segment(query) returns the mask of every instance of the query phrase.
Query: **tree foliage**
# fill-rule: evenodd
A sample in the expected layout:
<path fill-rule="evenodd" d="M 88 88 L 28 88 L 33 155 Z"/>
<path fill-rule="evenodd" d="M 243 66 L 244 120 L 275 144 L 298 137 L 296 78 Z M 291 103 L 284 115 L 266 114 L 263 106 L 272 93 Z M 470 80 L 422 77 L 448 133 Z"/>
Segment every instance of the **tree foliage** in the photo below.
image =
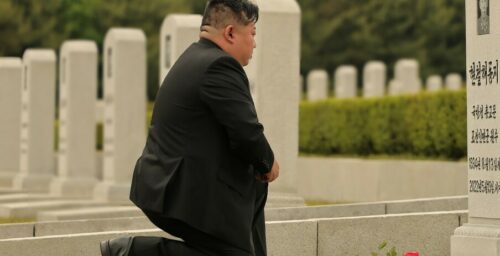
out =
<path fill-rule="evenodd" d="M 339 0 L 331 1 L 309 0 L 298 0 L 303 10 L 302 33 L 302 73 L 306 74 L 309 70 L 316 68 L 324 68 L 330 71 L 343 64 L 353 64 L 361 71 L 364 64 L 370 60 L 380 60 L 385 61 L 391 73 L 395 62 L 401 58 L 415 58 L 419 60 L 422 77 L 435 73 L 443 75 L 450 72 L 463 72 L 465 65 L 465 13 L 463 0 L 423 0 L 419 1 L 409 0 Z"/>
<path fill-rule="evenodd" d="M 302 71 L 303 75 L 313 68 L 322 68 L 332 71 L 341 64 L 355 64 L 360 70 L 366 61 L 376 59 L 384 61 L 390 70 L 397 59 L 405 57 L 417 58 L 421 63 L 422 77 L 432 73 L 444 74 L 451 72 L 462 72 L 465 62 L 465 20 L 463 0 L 330 0 L 297 0 L 302 9 Z M 101 49 L 106 31 L 112 27 L 135 27 L 143 29 L 147 37 L 148 61 L 148 97 L 153 100 L 158 86 L 158 61 L 159 43 L 158 34 L 164 17 L 170 13 L 202 13 L 206 2 L 202 0 L 47 0 L 40 1 L 27 0 L 0 0 L 0 56 L 21 56 L 25 49 L 32 47 L 47 47 L 58 49 L 65 39 L 88 39 L 95 40 Z"/>

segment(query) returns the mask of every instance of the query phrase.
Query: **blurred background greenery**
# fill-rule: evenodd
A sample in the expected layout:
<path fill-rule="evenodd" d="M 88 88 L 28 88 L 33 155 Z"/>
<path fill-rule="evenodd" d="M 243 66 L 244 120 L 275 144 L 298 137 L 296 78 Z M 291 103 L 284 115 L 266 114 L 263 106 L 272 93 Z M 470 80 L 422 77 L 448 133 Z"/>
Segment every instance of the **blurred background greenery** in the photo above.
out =
<path fill-rule="evenodd" d="M 464 73 L 465 61 L 465 17 L 463 0 L 298 0 L 303 12 L 302 21 L 302 58 L 301 71 L 303 75 L 313 68 L 322 68 L 331 72 L 340 64 L 353 64 L 360 70 L 366 61 L 374 59 L 382 60 L 388 65 L 390 77 L 394 62 L 400 58 L 416 58 L 420 61 L 422 78 L 434 73 L 444 75 L 450 72 Z M 112 27 L 138 27 L 145 31 L 148 41 L 148 99 L 153 100 L 158 87 L 158 36 L 162 21 L 168 13 L 202 13 L 205 4 L 205 0 L 0 0 L 0 56 L 22 56 L 24 49 L 32 47 L 47 47 L 58 49 L 64 40 L 73 39 L 88 39 L 95 40 L 101 49 L 106 31 Z M 98 95 L 101 96 L 103 90 L 99 89 Z"/>

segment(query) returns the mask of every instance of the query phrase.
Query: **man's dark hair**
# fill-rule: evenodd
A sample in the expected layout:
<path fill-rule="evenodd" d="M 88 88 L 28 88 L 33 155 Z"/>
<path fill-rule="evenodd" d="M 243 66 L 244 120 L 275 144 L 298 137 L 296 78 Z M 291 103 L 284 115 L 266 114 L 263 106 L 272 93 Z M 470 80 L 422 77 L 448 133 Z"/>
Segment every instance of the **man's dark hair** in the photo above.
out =
<path fill-rule="evenodd" d="M 248 0 L 209 0 L 206 6 L 202 22 L 202 26 L 207 24 L 216 28 L 221 28 L 229 24 L 232 18 L 236 22 L 241 25 L 247 25 L 252 22 L 256 23 L 259 17 L 259 9 L 257 5 L 253 3 Z"/>

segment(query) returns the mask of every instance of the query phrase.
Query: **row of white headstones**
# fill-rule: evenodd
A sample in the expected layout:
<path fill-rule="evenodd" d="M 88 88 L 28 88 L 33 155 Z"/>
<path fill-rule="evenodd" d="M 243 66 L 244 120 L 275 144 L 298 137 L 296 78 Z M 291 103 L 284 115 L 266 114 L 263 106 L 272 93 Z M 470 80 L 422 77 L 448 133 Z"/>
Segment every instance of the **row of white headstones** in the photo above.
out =
<path fill-rule="evenodd" d="M 394 78 L 390 80 L 386 90 L 387 78 L 387 69 L 386 64 L 380 61 L 370 61 L 366 63 L 363 69 L 362 92 L 361 90 L 362 97 L 368 98 L 373 97 L 382 97 L 386 95 L 392 95 L 413 94 L 424 90 L 419 75 L 419 65 L 417 60 L 413 59 L 401 59 L 396 62 L 394 70 L 395 74 Z M 358 73 L 356 67 L 351 65 L 342 65 L 335 69 L 333 82 L 334 86 L 334 94 L 336 98 L 353 98 L 357 96 Z M 328 98 L 329 94 L 329 76 L 327 71 L 319 69 L 315 69 L 310 71 L 307 76 L 306 86 L 307 100 L 312 101 L 320 100 Z M 464 87 L 461 75 L 457 73 L 449 73 L 445 79 L 445 88 L 449 90 L 459 90 Z M 439 75 L 430 75 L 426 81 L 426 90 L 431 92 L 438 91 L 443 89 L 443 78 Z"/>
<path fill-rule="evenodd" d="M 142 30 L 130 28 L 112 28 L 106 34 L 103 47 L 104 135 L 102 165 L 96 164 L 96 115 L 98 64 L 98 50 L 95 42 L 86 40 L 69 40 L 62 44 L 59 56 L 59 153 L 54 152 L 55 95 L 56 87 L 56 52 L 51 49 L 27 49 L 21 58 L 0 58 L 0 177 L 11 180 L 11 189 L 46 192 L 64 196 L 91 198 L 113 202 L 127 202 L 133 168 L 144 147 L 147 132 L 146 117 L 146 38 Z M 262 7 L 257 28 L 259 32 L 256 38 L 258 47 L 254 52 L 253 59 L 246 69 L 260 120 L 266 126 L 266 134 L 283 169 L 287 170 L 273 186 L 274 190 L 289 193 L 296 193 L 295 171 L 298 152 L 298 120 L 300 44 L 300 9 L 296 1 L 281 1 L 282 9 L 271 5 Z M 161 31 L 160 77 L 164 77 L 173 63 L 187 47 L 198 40 L 201 21 L 201 15 L 178 14 L 166 16 Z M 102 176 L 97 172 L 102 167 Z"/>

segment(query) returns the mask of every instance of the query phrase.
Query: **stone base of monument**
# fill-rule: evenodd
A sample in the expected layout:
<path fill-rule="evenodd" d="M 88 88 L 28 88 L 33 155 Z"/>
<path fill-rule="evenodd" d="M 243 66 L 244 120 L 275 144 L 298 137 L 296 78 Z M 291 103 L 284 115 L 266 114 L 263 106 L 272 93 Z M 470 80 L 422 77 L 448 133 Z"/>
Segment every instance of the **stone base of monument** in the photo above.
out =
<path fill-rule="evenodd" d="M 95 206 L 103 205 L 103 203 L 98 202 L 94 201 L 72 200 L 48 200 L 50 201 L 27 202 L 8 203 L 0 205 L 0 217 L 3 218 L 35 218 L 38 212 L 46 210 L 77 208 Z"/>
<path fill-rule="evenodd" d="M 266 208 L 275 208 L 292 207 L 296 207 L 305 206 L 305 202 L 303 198 L 295 194 L 289 193 L 288 193 L 269 192 L 268 198 L 267 199 Z"/>
<path fill-rule="evenodd" d="M 451 238 L 451 256 L 459 256 L 500 255 L 500 226 L 492 225 L 470 224 L 466 224 L 460 227 L 455 230 L 454 234 Z"/>
<path fill-rule="evenodd" d="M 130 188 L 130 183 L 126 184 L 118 184 L 102 182 L 96 185 L 94 191 L 94 199 L 99 201 L 106 202 L 112 202 L 117 204 L 130 205 L 133 203 L 129 200 Z"/>
<path fill-rule="evenodd" d="M 78 179 L 69 179 L 59 178 L 52 181 L 50 185 L 50 190 L 51 194 L 58 195 L 65 197 L 78 198 L 92 198 L 94 195 L 94 189 L 97 184 L 97 179 L 88 179 L 84 178 Z"/>
<path fill-rule="evenodd" d="M 49 221 L 72 220 L 88 219 L 111 218 L 131 217 L 140 216 L 144 216 L 143 212 L 138 208 L 134 206 L 103 206 L 99 207 L 85 208 L 64 210 L 44 211 L 38 213 L 37 218 L 38 221 Z"/>
<path fill-rule="evenodd" d="M 13 185 L 13 181 L 16 174 L 12 172 L 0 172 L 0 187 L 7 188 L 11 188 Z"/>
<path fill-rule="evenodd" d="M 13 184 L 13 188 L 16 189 L 31 191 L 36 192 L 49 192 L 50 185 L 51 181 L 54 177 L 51 175 L 28 175 L 22 174 L 14 177 Z"/>

